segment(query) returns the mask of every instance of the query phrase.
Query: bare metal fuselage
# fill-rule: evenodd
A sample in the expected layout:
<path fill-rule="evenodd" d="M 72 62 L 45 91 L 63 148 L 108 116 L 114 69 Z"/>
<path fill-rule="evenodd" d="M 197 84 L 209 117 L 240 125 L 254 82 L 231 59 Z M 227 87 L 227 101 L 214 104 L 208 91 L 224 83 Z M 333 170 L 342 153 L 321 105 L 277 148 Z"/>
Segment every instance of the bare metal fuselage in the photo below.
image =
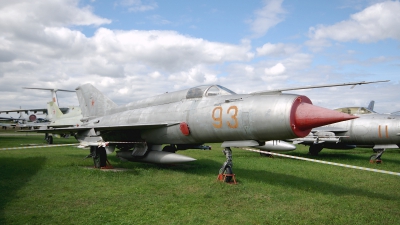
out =
<path fill-rule="evenodd" d="M 336 135 L 341 136 L 349 136 L 341 139 L 341 144 L 356 145 L 360 147 L 373 147 L 379 145 L 387 145 L 391 144 L 400 145 L 400 116 L 398 116 L 387 114 L 379 114 L 375 113 L 373 114 L 357 115 L 360 117 L 354 120 L 345 121 L 325 126 L 326 127 L 338 127 L 344 130 L 348 130 L 346 132 L 336 133 Z"/>
<path fill-rule="evenodd" d="M 153 129 L 131 129 L 99 132 L 104 141 L 117 141 L 122 142 L 146 140 L 146 142 L 156 145 L 165 144 L 180 144 L 211 143 L 233 140 L 258 140 L 263 141 L 284 139 L 288 137 L 298 137 L 291 128 L 290 117 L 293 103 L 300 96 L 296 95 L 283 94 L 278 96 L 262 95 L 231 95 L 213 96 L 202 98 L 185 99 L 179 91 L 131 103 L 125 106 L 113 108 L 107 111 L 104 116 L 89 121 L 87 125 L 91 124 L 93 128 L 111 126 L 126 126 L 132 124 L 149 124 L 168 123 L 172 125 Z M 190 135 L 184 135 L 180 127 L 181 122 L 188 123 Z"/>

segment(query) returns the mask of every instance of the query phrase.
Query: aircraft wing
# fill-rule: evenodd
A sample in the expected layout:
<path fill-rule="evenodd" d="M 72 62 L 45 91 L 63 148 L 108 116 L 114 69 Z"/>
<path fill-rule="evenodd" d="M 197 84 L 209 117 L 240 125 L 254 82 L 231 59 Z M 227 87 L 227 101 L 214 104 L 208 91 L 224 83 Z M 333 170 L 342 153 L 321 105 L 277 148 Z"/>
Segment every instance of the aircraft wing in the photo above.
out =
<path fill-rule="evenodd" d="M 180 124 L 177 122 L 173 122 L 175 123 L 155 123 L 137 124 L 129 125 L 107 126 L 97 126 L 89 127 L 85 126 L 77 127 L 52 128 L 44 129 L 39 129 L 27 131 L 24 132 L 50 133 L 67 133 L 71 132 L 71 133 L 93 129 L 96 131 L 101 131 L 122 130 L 134 130 L 149 129 L 172 126 Z"/>
<path fill-rule="evenodd" d="M 22 119 L 17 118 L 5 117 L 0 117 L 0 121 L 7 121 L 20 120 L 24 120 Z"/>
<path fill-rule="evenodd" d="M 47 107 L 46 109 L 44 108 L 40 108 L 36 109 L 22 109 L 6 110 L 2 110 L 1 109 L 0 114 L 2 113 L 6 113 L 7 114 L 13 112 L 19 113 L 20 112 L 26 112 L 24 113 L 28 114 L 28 112 L 32 112 L 34 113 L 41 112 L 45 114 L 47 114 Z M 64 113 L 68 111 L 70 109 L 68 108 L 60 108 L 60 110 Z"/>
<path fill-rule="evenodd" d="M 272 90 L 256 92 L 251 93 L 249 94 L 256 95 L 273 94 L 277 94 L 282 92 L 285 91 L 300 90 L 307 89 L 324 88 L 328 87 L 347 86 L 353 86 L 350 88 L 354 88 L 357 85 L 369 84 L 372 83 L 389 82 L 391 80 L 383 80 L 385 81 L 380 81 L 364 82 L 366 81 L 356 82 L 345 83 L 333 84 L 321 85 L 307 86 L 297 87 L 281 89 Z"/>
<path fill-rule="evenodd" d="M 320 132 L 328 132 L 339 133 L 343 133 L 348 131 L 348 129 L 346 129 L 338 127 L 316 127 L 318 128 L 313 128 L 311 132 L 313 133 Z"/>
<path fill-rule="evenodd" d="M 179 122 L 175 122 L 173 123 L 154 123 L 142 124 L 128 125 L 110 126 L 105 126 L 93 127 L 96 131 L 99 130 L 99 131 L 114 130 L 133 130 L 150 129 L 155 128 L 166 127 L 180 124 Z"/>

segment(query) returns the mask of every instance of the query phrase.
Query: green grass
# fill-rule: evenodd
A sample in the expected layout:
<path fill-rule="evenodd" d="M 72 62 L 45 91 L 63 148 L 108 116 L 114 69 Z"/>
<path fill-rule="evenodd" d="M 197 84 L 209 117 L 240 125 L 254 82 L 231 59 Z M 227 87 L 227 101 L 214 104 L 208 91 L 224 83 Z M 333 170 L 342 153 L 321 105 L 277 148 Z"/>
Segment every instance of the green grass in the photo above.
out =
<path fill-rule="evenodd" d="M 398 224 L 400 220 L 400 177 L 278 157 L 272 158 L 260 157 L 259 154 L 238 149 L 233 149 L 233 170 L 238 181 L 238 185 L 231 185 L 216 181 L 218 172 L 225 159 L 218 144 L 212 144 L 212 151 L 191 150 L 177 152 L 199 159 L 195 162 L 179 165 L 162 166 L 142 163 L 122 162 L 113 154 L 108 157 L 114 167 L 127 168 L 125 172 L 108 172 L 86 168 L 92 166 L 91 159 L 83 160 L 89 151 L 71 147 L 56 147 L 0 151 L 0 224 Z M 358 149 L 347 151 L 332 151 L 324 149 L 316 159 L 399 172 L 400 150 L 388 150 L 383 156 L 383 165 L 369 164 L 370 149 Z M 43 135 L 0 136 L 1 147 L 18 147 L 22 144 L 43 143 Z M 293 151 L 292 155 L 308 157 L 306 147 L 298 146 L 299 150 Z M 55 143 L 75 143 L 74 139 L 54 139 Z"/>

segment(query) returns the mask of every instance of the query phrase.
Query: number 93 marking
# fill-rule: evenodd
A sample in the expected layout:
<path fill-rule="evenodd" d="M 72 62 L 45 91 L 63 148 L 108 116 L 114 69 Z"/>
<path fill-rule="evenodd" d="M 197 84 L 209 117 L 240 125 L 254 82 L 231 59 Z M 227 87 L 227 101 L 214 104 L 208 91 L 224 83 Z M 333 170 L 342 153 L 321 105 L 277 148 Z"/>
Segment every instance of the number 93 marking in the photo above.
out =
<path fill-rule="evenodd" d="M 229 128 L 234 128 L 234 129 L 238 127 L 238 120 L 237 118 L 238 110 L 237 106 L 231 106 L 227 109 L 226 114 L 230 116 L 230 118 L 226 123 Z M 223 110 L 221 106 L 217 106 L 219 107 L 215 107 L 212 112 L 212 117 L 214 121 L 213 126 L 216 128 L 222 128 L 223 122 L 222 117 L 223 119 L 222 113 L 223 115 Z"/>

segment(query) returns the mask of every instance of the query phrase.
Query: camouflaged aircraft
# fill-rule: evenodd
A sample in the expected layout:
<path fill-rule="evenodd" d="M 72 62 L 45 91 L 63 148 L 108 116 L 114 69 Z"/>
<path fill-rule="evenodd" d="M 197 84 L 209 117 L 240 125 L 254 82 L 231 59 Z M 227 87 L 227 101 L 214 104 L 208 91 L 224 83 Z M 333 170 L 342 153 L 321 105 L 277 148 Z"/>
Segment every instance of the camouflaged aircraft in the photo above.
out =
<path fill-rule="evenodd" d="M 194 149 L 205 149 L 204 143 L 222 143 L 221 147 L 225 148 L 250 146 L 257 147 L 264 146 L 266 141 L 281 140 L 306 136 L 313 128 L 358 117 L 313 105 L 308 97 L 301 95 L 281 93 L 283 91 L 338 86 L 367 84 L 376 82 L 358 82 L 352 83 L 282 89 L 278 90 L 257 92 L 249 94 L 237 94 L 221 85 L 205 85 L 159 95 L 136 101 L 123 106 L 119 106 L 105 96 L 91 84 L 85 84 L 78 87 L 76 91 L 83 117 L 81 127 L 53 128 L 38 132 L 64 133 L 69 132 L 73 133 L 82 146 L 90 147 L 90 154 L 97 168 L 106 167 L 107 155 L 113 152 L 117 148 L 117 156 L 123 160 L 156 163 L 177 163 L 193 161 L 191 157 L 175 154 L 177 150 Z"/>

